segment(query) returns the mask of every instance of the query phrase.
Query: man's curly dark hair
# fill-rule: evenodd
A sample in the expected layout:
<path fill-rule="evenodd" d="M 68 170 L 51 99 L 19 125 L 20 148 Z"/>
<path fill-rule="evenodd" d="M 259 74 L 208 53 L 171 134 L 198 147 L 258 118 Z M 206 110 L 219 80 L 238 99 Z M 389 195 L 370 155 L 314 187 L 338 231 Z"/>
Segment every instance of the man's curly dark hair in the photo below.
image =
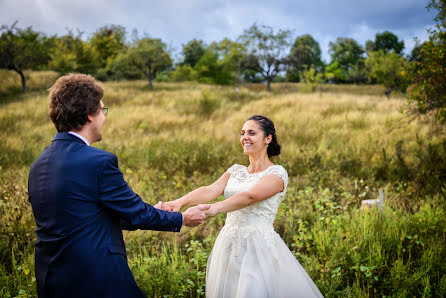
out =
<path fill-rule="evenodd" d="M 57 79 L 55 83 L 49 90 L 49 115 L 58 132 L 67 132 L 71 130 L 79 130 L 87 121 L 87 116 L 96 114 L 100 108 L 100 101 L 103 97 L 104 91 L 102 84 L 95 80 L 92 76 L 84 74 L 68 74 Z"/>

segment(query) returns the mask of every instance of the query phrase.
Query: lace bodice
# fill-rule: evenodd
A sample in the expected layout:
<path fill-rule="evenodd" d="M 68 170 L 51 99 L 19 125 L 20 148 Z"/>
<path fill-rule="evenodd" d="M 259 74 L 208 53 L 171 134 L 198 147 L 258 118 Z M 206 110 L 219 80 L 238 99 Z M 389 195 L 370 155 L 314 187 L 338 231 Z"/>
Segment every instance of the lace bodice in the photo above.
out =
<path fill-rule="evenodd" d="M 237 227 L 248 226 L 267 226 L 272 227 L 279 206 L 286 193 L 288 181 L 288 176 L 286 171 L 281 165 L 273 165 L 261 172 L 250 174 L 245 166 L 236 164 L 227 169 L 231 176 L 224 191 L 224 198 L 227 199 L 240 192 L 247 191 L 260 181 L 265 176 L 273 174 L 279 176 L 284 182 L 284 190 L 267 199 L 260 202 L 236 211 L 230 212 L 227 215 L 225 226 L 232 225 L 236 225 Z"/>
<path fill-rule="evenodd" d="M 274 231 L 273 223 L 277 214 L 278 208 L 287 191 L 288 177 L 286 170 L 282 166 L 276 165 L 271 166 L 261 172 L 250 174 L 245 166 L 236 164 L 229 168 L 230 177 L 224 192 L 225 201 L 236 194 L 251 189 L 265 176 L 276 175 L 284 181 L 284 190 L 262 201 L 244 208 L 228 213 L 225 224 L 217 237 L 213 248 L 208 260 L 206 274 L 206 297 L 232 297 L 236 298 L 259 297 L 294 297 L 323 298 L 311 279 L 289 249 L 278 233 Z"/>

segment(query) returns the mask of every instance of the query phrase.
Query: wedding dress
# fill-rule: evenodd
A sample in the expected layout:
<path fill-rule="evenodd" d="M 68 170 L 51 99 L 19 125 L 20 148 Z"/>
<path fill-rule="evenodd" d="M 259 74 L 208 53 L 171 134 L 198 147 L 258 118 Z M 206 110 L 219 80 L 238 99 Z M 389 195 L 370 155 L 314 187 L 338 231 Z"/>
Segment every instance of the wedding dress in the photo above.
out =
<path fill-rule="evenodd" d="M 230 178 L 224 191 L 224 198 L 226 199 L 240 192 L 246 191 L 258 183 L 261 178 L 273 174 L 279 176 L 285 182 L 283 191 L 263 201 L 227 214 L 226 221 L 217 238 L 207 263 L 206 288 L 206 297 L 210 298 L 273 297 L 323 297 L 314 283 L 280 237 L 274 230 L 273 224 L 279 206 L 286 192 L 288 180 L 287 171 L 281 165 L 273 165 L 261 172 L 250 174 L 245 166 L 236 164 L 229 168 Z"/>

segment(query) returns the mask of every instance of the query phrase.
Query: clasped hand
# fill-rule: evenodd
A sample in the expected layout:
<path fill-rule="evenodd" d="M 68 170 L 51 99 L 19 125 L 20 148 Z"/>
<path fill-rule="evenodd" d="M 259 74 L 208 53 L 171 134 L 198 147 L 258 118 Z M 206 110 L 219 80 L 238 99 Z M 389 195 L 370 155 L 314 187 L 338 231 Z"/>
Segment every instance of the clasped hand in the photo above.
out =
<path fill-rule="evenodd" d="M 214 212 L 211 204 L 199 204 L 199 205 L 189 208 L 184 212 L 182 213 L 183 217 L 183 224 L 187 226 L 193 227 L 197 226 L 202 223 L 203 223 L 207 215 L 213 216 L 217 213 Z M 181 202 L 178 198 L 177 200 L 165 202 L 159 202 L 153 207 L 163 210 L 171 212 L 178 212 L 182 206 Z"/>

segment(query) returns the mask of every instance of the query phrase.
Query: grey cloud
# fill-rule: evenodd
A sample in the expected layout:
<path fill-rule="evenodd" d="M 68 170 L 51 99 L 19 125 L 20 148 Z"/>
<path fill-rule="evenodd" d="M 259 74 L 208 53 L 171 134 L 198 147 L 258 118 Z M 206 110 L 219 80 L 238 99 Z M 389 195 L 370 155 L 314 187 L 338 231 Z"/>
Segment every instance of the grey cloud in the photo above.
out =
<path fill-rule="evenodd" d="M 377 0 L 373 1 L 357 0 L 339 0 L 335 1 L 325 0 L 299 1 L 285 0 L 267 1 L 263 0 L 225 1 L 192 0 L 188 1 L 172 0 L 158 1 L 136 0 L 131 1 L 119 0 L 79 0 L 75 1 L 47 0 L 0 0 L 0 24 L 10 24 L 15 20 L 19 20 L 19 25 L 24 26 L 32 25 L 34 29 L 49 34 L 66 34 L 66 28 L 77 29 L 85 32 L 86 37 L 104 24 L 116 24 L 125 26 L 128 32 L 135 28 L 141 33 L 146 33 L 154 37 L 159 37 L 179 50 L 181 45 L 194 38 L 201 39 L 208 43 L 220 40 L 226 37 L 234 39 L 255 22 L 269 25 L 277 29 L 292 29 L 295 36 L 308 33 L 313 35 L 320 43 L 326 60 L 328 60 L 328 42 L 339 37 L 353 37 L 362 43 L 369 39 L 374 39 L 375 33 L 390 30 L 406 41 L 406 45 L 413 46 L 412 38 L 416 36 L 426 39 L 425 29 L 433 24 L 434 12 L 426 12 L 427 1 L 413 0 Z"/>

